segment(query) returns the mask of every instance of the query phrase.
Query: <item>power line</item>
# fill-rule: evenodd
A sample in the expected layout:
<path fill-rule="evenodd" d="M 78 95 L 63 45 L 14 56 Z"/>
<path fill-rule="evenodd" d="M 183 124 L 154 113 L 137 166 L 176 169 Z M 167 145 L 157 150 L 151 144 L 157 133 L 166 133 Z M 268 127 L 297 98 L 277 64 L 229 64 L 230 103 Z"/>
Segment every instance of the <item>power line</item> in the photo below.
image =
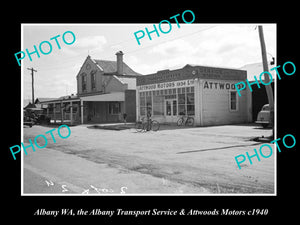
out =
<path fill-rule="evenodd" d="M 32 68 L 28 68 L 26 69 L 31 70 L 32 80 L 32 104 L 34 104 L 34 72 L 36 72 L 38 71 Z"/>

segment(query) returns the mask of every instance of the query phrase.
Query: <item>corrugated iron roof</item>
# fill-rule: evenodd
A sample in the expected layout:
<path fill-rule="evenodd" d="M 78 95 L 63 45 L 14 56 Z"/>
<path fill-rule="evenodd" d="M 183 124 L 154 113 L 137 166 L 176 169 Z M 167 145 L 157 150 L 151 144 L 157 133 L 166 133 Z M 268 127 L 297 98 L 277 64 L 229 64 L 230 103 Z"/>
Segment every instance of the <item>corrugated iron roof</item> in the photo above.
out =
<path fill-rule="evenodd" d="M 112 73 L 110 74 L 116 73 L 117 69 L 117 62 L 115 61 L 104 60 L 100 60 L 94 59 L 95 62 L 101 67 L 105 74 L 106 73 Z M 123 75 L 141 75 L 130 68 L 127 64 L 123 62 Z"/>
<path fill-rule="evenodd" d="M 127 84 L 128 86 L 127 88 L 131 90 L 135 90 L 136 88 L 136 78 L 132 78 L 126 77 L 116 76 L 118 80 L 119 79 L 123 84 Z"/>

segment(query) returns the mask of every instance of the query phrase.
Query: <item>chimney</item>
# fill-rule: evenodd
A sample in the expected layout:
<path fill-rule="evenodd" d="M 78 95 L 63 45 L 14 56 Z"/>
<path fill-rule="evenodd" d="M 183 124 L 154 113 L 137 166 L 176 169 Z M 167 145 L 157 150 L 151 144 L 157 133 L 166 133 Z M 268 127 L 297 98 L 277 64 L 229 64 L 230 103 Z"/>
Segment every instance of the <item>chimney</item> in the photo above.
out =
<path fill-rule="evenodd" d="M 123 75 L 123 53 L 124 52 L 120 51 L 116 53 L 117 57 L 117 74 L 119 75 Z"/>

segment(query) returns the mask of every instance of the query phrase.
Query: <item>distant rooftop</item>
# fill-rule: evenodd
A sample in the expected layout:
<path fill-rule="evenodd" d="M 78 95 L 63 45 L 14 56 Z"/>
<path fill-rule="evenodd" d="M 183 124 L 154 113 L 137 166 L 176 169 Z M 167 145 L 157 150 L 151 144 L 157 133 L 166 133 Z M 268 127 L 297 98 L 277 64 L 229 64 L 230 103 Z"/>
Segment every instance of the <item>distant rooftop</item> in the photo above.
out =
<path fill-rule="evenodd" d="M 94 59 L 94 60 L 99 67 L 107 74 L 111 74 L 116 73 L 117 69 L 117 63 L 116 61 L 102 60 Z M 142 74 L 136 72 L 130 68 L 127 64 L 123 62 L 123 75 L 131 75 L 138 76 Z"/>
<path fill-rule="evenodd" d="M 247 64 L 240 68 L 238 69 L 246 70 L 247 72 L 247 79 L 250 81 L 254 81 L 254 75 L 259 81 L 259 76 L 263 71 L 264 73 L 262 62 L 257 62 L 259 63 L 253 63 Z M 272 68 L 276 66 L 277 65 L 270 65 L 270 62 L 268 65 L 269 69 L 269 71 L 272 75 L 273 79 L 276 74 L 275 70 L 271 71 L 270 70 Z"/>

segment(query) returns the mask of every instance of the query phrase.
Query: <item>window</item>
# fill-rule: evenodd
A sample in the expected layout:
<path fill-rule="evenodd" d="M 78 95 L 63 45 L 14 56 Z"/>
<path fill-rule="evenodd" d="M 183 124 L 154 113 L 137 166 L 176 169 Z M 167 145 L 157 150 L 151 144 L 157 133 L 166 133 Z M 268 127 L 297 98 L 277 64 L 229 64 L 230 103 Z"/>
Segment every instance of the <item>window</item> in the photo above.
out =
<path fill-rule="evenodd" d="M 238 109 L 238 105 L 237 92 L 235 91 L 230 91 L 230 111 L 237 111 Z"/>
<path fill-rule="evenodd" d="M 178 88 L 178 115 L 186 115 L 186 97 L 185 93 L 184 88 Z"/>
<path fill-rule="evenodd" d="M 194 97 L 194 93 L 187 93 L 187 115 L 195 115 L 195 106 Z"/>
<path fill-rule="evenodd" d="M 87 75 L 84 73 L 81 74 L 82 84 L 82 92 L 85 92 L 87 89 Z"/>
<path fill-rule="evenodd" d="M 185 88 L 179 88 L 177 89 L 178 93 L 178 115 L 195 115 L 195 106 L 194 91 L 194 87 L 187 87 Z"/>
<path fill-rule="evenodd" d="M 120 114 L 121 113 L 121 109 L 120 102 L 110 102 L 109 105 L 109 114 L 114 115 Z"/>
<path fill-rule="evenodd" d="M 153 91 L 147 91 L 145 92 L 141 92 L 139 95 L 140 111 L 140 116 L 145 116 L 146 114 L 147 108 L 152 109 L 152 96 L 155 97 L 157 92 Z"/>
<path fill-rule="evenodd" d="M 152 108 L 152 98 L 151 91 L 147 92 L 146 93 L 146 107 L 149 108 L 149 107 Z"/>
<path fill-rule="evenodd" d="M 91 89 L 94 90 L 96 89 L 96 71 L 94 70 L 92 71 L 91 72 Z"/>
<path fill-rule="evenodd" d="M 153 115 L 164 115 L 164 96 L 153 96 Z"/>
<path fill-rule="evenodd" d="M 145 115 L 146 101 L 145 96 L 145 92 L 141 92 L 139 97 L 140 109 L 140 115 L 143 116 Z"/>
<path fill-rule="evenodd" d="M 167 104 L 171 104 L 167 107 L 173 112 L 173 116 L 180 115 L 195 115 L 195 106 L 194 87 L 185 87 L 181 88 L 175 88 L 160 90 L 139 92 L 139 108 L 140 116 L 145 116 L 147 111 L 148 107 L 152 109 L 152 115 L 159 116 L 163 116 L 165 113 L 165 111 Z"/>

